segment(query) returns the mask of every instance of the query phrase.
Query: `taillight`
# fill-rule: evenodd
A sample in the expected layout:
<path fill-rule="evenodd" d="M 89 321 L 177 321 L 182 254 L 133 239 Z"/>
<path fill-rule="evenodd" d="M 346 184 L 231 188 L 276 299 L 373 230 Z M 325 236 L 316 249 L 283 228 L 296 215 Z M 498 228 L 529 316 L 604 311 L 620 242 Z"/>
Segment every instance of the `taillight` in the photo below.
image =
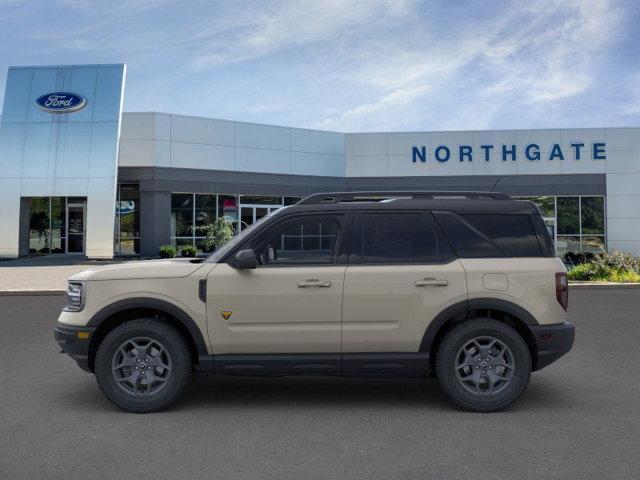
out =
<path fill-rule="evenodd" d="M 568 284 L 568 280 L 566 272 L 560 272 L 555 274 L 556 293 L 556 297 L 558 302 L 566 312 L 568 305 L 568 295 L 569 291 Z"/>

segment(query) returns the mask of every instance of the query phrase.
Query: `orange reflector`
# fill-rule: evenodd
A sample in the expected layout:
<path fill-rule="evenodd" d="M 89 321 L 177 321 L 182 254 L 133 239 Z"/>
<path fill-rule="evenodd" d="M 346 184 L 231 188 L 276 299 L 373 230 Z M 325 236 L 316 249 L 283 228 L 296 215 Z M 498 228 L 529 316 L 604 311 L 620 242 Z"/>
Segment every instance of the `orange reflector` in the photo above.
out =
<path fill-rule="evenodd" d="M 77 337 L 80 339 L 88 339 L 90 335 L 90 333 L 88 332 L 84 332 L 80 331 L 82 332 L 77 332 Z"/>

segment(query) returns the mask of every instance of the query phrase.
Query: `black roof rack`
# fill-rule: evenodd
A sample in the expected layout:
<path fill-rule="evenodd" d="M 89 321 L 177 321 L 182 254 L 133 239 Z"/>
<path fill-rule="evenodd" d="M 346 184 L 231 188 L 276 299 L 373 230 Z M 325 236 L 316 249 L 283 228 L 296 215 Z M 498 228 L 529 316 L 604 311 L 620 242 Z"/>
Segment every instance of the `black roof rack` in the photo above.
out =
<path fill-rule="evenodd" d="M 461 197 L 477 199 L 484 198 L 499 200 L 511 200 L 509 195 L 497 192 L 471 191 L 358 191 L 356 192 L 335 192 L 319 193 L 311 195 L 298 202 L 297 205 L 326 204 L 344 202 L 371 201 L 378 201 L 399 198 L 424 198 L 431 199 L 437 197 Z"/>

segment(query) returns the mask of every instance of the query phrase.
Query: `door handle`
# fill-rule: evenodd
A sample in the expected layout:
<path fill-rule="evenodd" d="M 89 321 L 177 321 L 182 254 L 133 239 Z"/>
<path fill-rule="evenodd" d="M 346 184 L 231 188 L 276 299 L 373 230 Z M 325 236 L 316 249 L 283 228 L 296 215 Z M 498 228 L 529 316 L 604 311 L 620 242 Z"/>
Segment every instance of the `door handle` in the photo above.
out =
<path fill-rule="evenodd" d="M 320 287 L 331 287 L 331 282 L 329 281 L 320 281 L 317 279 L 309 279 L 305 281 L 302 281 L 297 284 L 299 288 Z"/>
<path fill-rule="evenodd" d="M 413 282 L 415 287 L 438 286 L 448 286 L 449 282 L 448 281 L 443 279 L 429 278 L 425 278 L 421 280 L 417 280 Z"/>

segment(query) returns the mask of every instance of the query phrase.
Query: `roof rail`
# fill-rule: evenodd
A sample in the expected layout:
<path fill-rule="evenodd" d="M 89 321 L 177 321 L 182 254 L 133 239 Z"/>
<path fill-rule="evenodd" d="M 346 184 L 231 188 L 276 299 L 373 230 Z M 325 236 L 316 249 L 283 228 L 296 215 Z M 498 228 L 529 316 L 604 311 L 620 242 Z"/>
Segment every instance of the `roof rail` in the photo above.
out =
<path fill-rule="evenodd" d="M 512 198 L 509 195 L 497 192 L 469 191 L 356 191 L 354 192 L 336 192 L 318 193 L 308 196 L 296 204 L 301 205 L 319 204 L 332 203 L 381 200 L 399 198 L 424 198 L 447 197 L 486 198 L 498 200 L 508 200 Z"/>

